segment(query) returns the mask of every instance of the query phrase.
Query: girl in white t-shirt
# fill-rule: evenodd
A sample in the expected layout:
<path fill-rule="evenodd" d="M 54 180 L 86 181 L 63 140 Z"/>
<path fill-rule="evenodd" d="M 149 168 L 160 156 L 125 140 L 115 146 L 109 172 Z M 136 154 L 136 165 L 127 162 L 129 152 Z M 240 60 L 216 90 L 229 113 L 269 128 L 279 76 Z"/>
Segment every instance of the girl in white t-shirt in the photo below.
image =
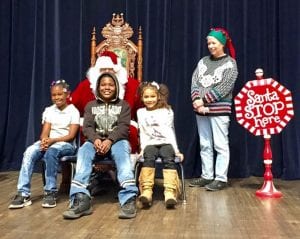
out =
<path fill-rule="evenodd" d="M 43 160 L 45 164 L 45 175 L 44 196 L 42 206 L 46 208 L 52 208 L 56 206 L 56 202 L 57 186 L 56 181 L 59 158 L 68 155 L 73 155 L 75 152 L 75 148 L 74 139 L 79 128 L 79 119 L 80 121 L 79 111 L 71 104 L 67 104 L 67 98 L 69 95 L 69 86 L 63 79 L 52 83 L 50 88 L 53 105 L 46 107 L 43 113 L 42 122 L 43 125 L 41 134 L 39 140 L 27 148 L 23 155 L 23 159 L 18 181 L 17 190 L 17 194 L 12 201 L 8 208 L 13 209 L 21 208 L 32 204 L 30 196 L 31 179 L 35 163 L 39 160 Z"/>
<path fill-rule="evenodd" d="M 176 168 L 175 161 L 176 156 L 183 160 L 183 156 L 180 152 L 177 145 L 174 127 L 174 115 L 173 111 L 167 102 L 168 96 L 168 89 L 166 85 L 150 82 L 152 83 L 145 83 L 142 85 L 140 90 L 141 100 L 145 106 L 137 111 L 137 115 L 139 128 L 141 149 L 140 156 L 144 158 L 143 166 L 139 178 L 140 195 L 139 198 L 144 208 L 151 206 L 155 173 L 155 160 L 159 157 L 162 159 L 164 167 L 163 171 L 165 204 L 167 208 L 174 208 L 177 203 L 177 196 L 179 192 L 179 180 Z"/>

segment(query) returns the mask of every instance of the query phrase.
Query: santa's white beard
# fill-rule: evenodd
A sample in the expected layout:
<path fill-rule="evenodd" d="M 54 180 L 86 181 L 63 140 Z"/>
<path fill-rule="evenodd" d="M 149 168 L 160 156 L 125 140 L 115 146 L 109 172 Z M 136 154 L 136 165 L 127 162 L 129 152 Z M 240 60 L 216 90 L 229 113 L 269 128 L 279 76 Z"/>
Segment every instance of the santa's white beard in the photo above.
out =
<path fill-rule="evenodd" d="M 118 72 L 116 74 L 119 84 L 119 97 L 120 99 L 124 99 L 125 91 L 126 86 L 125 88 L 125 86 L 128 81 L 127 73 L 126 69 L 122 67 L 123 68 L 120 68 Z"/>
<path fill-rule="evenodd" d="M 119 97 L 120 99 L 124 99 L 125 91 L 125 86 L 128 80 L 127 77 L 127 71 L 123 67 L 121 68 L 120 68 L 118 72 L 115 73 L 116 76 L 118 80 L 119 86 Z M 100 71 L 99 68 L 93 67 L 92 67 L 88 70 L 87 75 L 87 77 L 90 83 L 90 87 L 95 94 L 96 91 L 96 84 L 98 79 L 100 75 Z"/>

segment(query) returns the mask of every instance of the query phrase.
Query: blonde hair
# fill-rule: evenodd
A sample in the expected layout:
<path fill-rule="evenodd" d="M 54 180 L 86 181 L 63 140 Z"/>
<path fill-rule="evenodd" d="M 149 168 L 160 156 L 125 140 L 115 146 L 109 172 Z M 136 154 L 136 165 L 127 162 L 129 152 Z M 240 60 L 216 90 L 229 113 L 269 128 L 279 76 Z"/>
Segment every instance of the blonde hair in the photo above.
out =
<path fill-rule="evenodd" d="M 156 82 L 142 82 L 139 87 L 139 94 L 142 102 L 142 98 L 144 93 L 146 89 L 151 89 L 155 91 L 158 97 L 158 100 L 155 108 L 166 108 L 168 109 L 172 107 L 168 104 L 169 91 L 168 87 L 164 84 L 159 84 Z"/>

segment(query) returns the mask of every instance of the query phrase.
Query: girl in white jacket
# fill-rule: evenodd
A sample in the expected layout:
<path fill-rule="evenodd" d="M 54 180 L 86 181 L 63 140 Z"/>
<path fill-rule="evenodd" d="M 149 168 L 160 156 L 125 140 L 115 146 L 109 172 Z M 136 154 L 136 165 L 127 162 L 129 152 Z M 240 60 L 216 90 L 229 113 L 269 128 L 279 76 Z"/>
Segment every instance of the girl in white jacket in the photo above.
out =
<path fill-rule="evenodd" d="M 155 173 L 155 160 L 159 157 L 162 159 L 164 167 L 163 172 L 165 192 L 164 190 L 166 208 L 174 208 L 177 203 L 177 197 L 179 190 L 179 181 L 175 163 L 175 158 L 176 156 L 183 160 L 183 156 L 180 152 L 177 145 L 174 127 L 174 115 L 173 111 L 167 102 L 168 94 L 168 90 L 167 86 L 153 82 L 143 84 L 141 88 L 141 101 L 144 103 L 145 107 L 138 110 L 137 115 L 140 135 L 141 151 L 140 156 L 144 158 L 144 161 L 139 178 L 140 195 L 139 199 L 142 203 L 143 207 L 147 207 L 151 206 Z"/>

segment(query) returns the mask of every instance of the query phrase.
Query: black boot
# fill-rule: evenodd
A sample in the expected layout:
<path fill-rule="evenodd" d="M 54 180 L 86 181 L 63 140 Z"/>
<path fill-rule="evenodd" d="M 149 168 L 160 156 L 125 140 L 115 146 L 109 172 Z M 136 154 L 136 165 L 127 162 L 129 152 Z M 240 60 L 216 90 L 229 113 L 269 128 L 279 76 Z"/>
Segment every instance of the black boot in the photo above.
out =
<path fill-rule="evenodd" d="M 92 213 L 91 202 L 91 200 L 89 196 L 83 193 L 76 193 L 72 205 L 71 204 L 68 210 L 67 210 L 63 213 L 63 217 L 66 219 L 76 219 L 82 216 L 89 215 Z"/>
<path fill-rule="evenodd" d="M 122 219 L 130 219 L 136 217 L 136 210 L 137 212 L 136 205 L 136 197 L 132 197 L 122 206 L 121 207 L 119 214 L 119 218 Z"/>

